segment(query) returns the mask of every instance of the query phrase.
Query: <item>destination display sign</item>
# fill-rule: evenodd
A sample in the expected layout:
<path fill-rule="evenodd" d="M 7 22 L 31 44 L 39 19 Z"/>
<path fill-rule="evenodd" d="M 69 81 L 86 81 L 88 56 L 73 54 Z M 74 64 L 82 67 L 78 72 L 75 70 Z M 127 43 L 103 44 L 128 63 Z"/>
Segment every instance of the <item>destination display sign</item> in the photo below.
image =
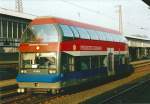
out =
<path fill-rule="evenodd" d="M 98 50 L 102 50 L 102 47 L 98 46 L 80 46 L 80 50 L 96 50 L 94 51 Z"/>

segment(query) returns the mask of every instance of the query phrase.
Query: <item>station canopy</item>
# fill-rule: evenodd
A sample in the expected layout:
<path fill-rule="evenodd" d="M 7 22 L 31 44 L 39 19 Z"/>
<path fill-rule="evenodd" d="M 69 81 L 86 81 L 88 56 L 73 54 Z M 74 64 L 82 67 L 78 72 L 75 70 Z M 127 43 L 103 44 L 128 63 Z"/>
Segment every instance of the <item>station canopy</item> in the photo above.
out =
<path fill-rule="evenodd" d="M 36 16 L 37 18 L 37 16 L 25 13 L 21 13 L 13 10 L 5 9 L 7 8 L 1 8 L 0 6 L 0 14 L 4 15 L 8 15 L 9 16 L 22 18 L 30 20 L 34 19 Z"/>
<path fill-rule="evenodd" d="M 146 4 L 150 6 L 150 0 L 143 0 Z"/>

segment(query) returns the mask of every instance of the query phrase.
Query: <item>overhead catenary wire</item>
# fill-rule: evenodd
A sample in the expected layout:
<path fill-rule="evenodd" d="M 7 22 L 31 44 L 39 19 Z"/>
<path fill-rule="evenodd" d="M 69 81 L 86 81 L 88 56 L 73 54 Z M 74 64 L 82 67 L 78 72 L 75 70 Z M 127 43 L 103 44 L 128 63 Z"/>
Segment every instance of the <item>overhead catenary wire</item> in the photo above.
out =
<path fill-rule="evenodd" d="M 100 11 L 98 11 L 85 7 L 82 6 L 71 2 L 69 0 L 69 2 L 65 0 L 61 0 L 61 1 L 74 6 L 79 8 L 93 13 L 100 14 Z"/>
<path fill-rule="evenodd" d="M 100 16 L 102 16 L 102 13 L 104 17 L 105 16 L 105 17 L 114 21 L 115 18 L 109 15 L 106 15 L 107 14 L 100 12 L 98 9 L 97 11 L 83 6 L 73 3 L 69 1 L 64 0 L 60 0 L 65 3 L 73 6 L 79 8 L 88 12 L 90 12 L 96 14 Z M 81 15 L 81 14 L 80 13 L 80 15 Z"/>
<path fill-rule="evenodd" d="M 88 12 L 90 12 L 96 14 L 100 16 L 102 15 L 109 19 L 111 19 L 113 22 L 116 18 L 109 15 L 105 13 L 98 11 L 100 10 L 95 10 L 82 6 L 78 4 L 76 4 L 72 2 L 65 0 L 60 0 L 65 3 L 73 6 L 79 8 Z M 137 26 L 137 25 L 132 23 L 128 21 L 125 23 L 128 24 L 129 26 L 129 24 L 135 27 L 140 27 L 142 26 Z M 81 16 L 81 14 L 82 13 L 78 12 L 78 15 Z"/>

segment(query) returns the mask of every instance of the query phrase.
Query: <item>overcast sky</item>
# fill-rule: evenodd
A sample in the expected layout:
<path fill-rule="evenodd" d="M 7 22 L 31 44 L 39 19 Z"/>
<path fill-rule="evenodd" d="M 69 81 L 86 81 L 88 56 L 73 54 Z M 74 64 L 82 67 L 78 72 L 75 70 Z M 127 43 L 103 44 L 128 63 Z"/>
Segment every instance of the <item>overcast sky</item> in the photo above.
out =
<path fill-rule="evenodd" d="M 138 34 L 142 35 L 146 35 L 150 37 L 150 10 L 146 4 L 140 0 L 22 0 L 23 2 L 24 12 L 31 14 L 33 14 L 39 16 L 54 16 L 66 18 L 84 22 L 88 23 L 102 26 L 113 29 L 118 30 L 119 25 L 118 14 L 118 5 L 122 5 L 123 21 L 123 30 L 124 34 L 129 35 Z M 0 7 L 11 9 L 15 9 L 15 0 L 0 0 Z"/>

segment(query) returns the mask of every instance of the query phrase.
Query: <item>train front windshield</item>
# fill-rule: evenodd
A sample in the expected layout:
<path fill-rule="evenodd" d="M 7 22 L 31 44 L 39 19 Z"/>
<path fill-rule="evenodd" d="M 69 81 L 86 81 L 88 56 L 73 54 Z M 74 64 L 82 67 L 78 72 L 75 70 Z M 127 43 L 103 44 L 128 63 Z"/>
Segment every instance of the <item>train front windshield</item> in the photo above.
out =
<path fill-rule="evenodd" d="M 57 67 L 56 62 L 56 54 L 55 52 L 52 52 L 48 53 L 23 53 L 22 56 L 22 68 L 25 69 L 47 69 L 56 70 L 56 65 Z"/>
<path fill-rule="evenodd" d="M 29 42 L 33 43 L 32 42 L 40 43 L 43 42 L 41 43 L 45 42 L 43 43 L 54 42 L 58 42 L 58 33 L 56 28 L 54 24 L 43 24 L 41 25 L 30 25 L 23 34 L 22 37 L 22 42 L 24 43 Z"/>

